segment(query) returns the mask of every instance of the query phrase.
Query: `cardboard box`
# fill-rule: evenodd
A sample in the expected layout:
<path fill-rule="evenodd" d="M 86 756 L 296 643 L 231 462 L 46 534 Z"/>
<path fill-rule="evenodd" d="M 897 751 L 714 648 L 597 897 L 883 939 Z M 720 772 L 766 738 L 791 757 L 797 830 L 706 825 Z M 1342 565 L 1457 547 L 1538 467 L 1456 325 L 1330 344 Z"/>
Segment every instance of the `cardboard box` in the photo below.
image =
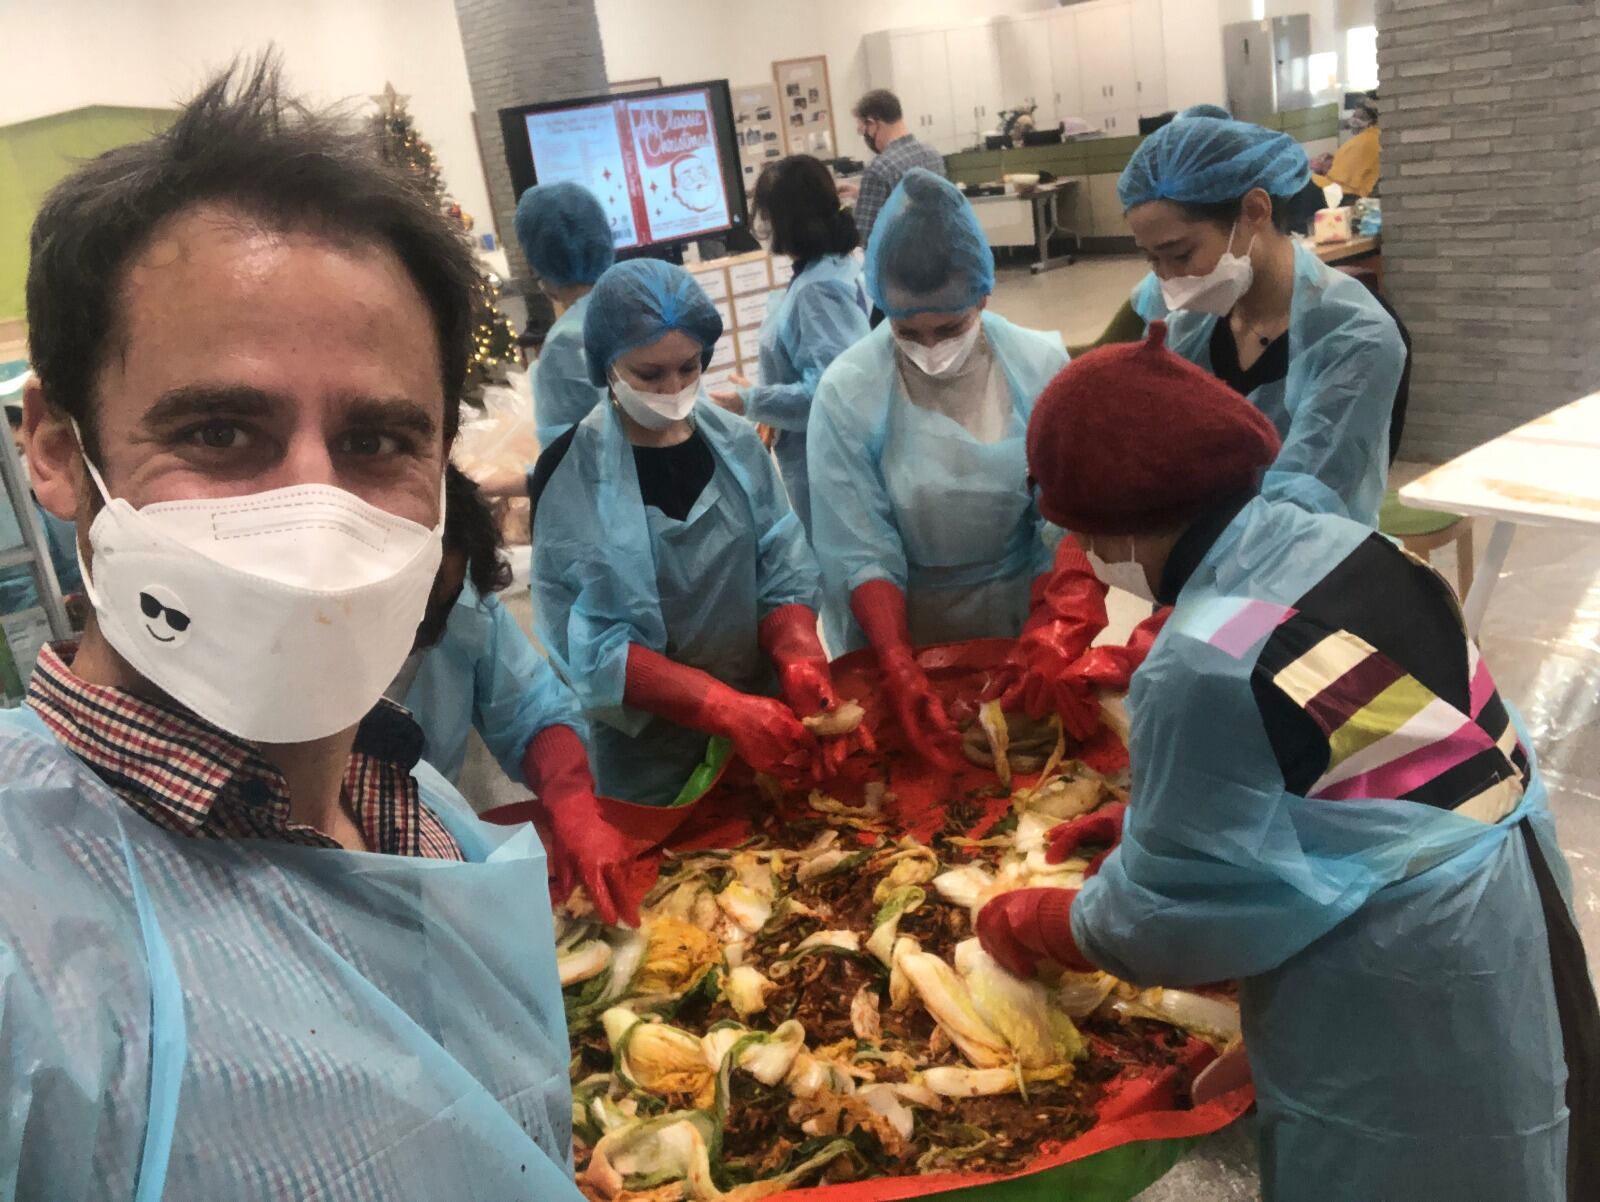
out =
<path fill-rule="evenodd" d="M 732 293 L 736 297 L 758 292 L 764 294 L 772 288 L 772 277 L 769 257 L 763 252 L 758 252 L 758 257 L 731 261 L 728 269 L 729 281 Z"/>
<path fill-rule="evenodd" d="M 735 366 L 738 358 L 733 333 L 726 333 L 715 345 L 710 365 L 711 370 Z"/>
<path fill-rule="evenodd" d="M 727 300 L 714 300 L 714 305 L 721 319 L 725 330 L 732 329 L 734 324 L 733 309 Z"/>
<path fill-rule="evenodd" d="M 765 317 L 769 307 L 770 290 L 758 293 L 737 297 L 734 302 L 735 327 L 741 330 L 749 330 L 753 333 L 758 330 Z"/>
<path fill-rule="evenodd" d="M 727 268 L 724 261 L 713 265 L 691 269 L 690 273 L 712 301 L 726 300 L 730 294 Z"/>
<path fill-rule="evenodd" d="M 1353 210 L 1349 208 L 1319 210 L 1314 216 L 1314 242 L 1318 245 L 1334 244 L 1348 242 L 1351 238 L 1351 218 Z"/>

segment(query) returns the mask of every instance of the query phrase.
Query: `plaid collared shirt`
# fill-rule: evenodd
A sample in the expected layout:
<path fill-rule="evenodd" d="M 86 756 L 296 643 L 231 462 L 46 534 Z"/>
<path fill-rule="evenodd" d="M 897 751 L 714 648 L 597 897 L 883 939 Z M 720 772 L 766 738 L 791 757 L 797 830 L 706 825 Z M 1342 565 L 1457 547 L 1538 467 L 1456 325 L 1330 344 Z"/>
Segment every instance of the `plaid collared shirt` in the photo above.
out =
<path fill-rule="evenodd" d="M 854 215 L 863 247 L 867 244 L 874 224 L 883 206 L 904 175 L 913 168 L 922 167 L 942 177 L 946 176 L 944 158 L 933 148 L 908 134 L 893 142 L 874 158 L 862 175 L 854 208 Z"/>
<path fill-rule="evenodd" d="M 59 644 L 42 649 L 28 688 L 28 703 L 63 744 L 143 817 L 174 833 L 205 838 L 259 838 L 312 846 L 338 847 L 335 840 L 307 825 L 291 821 L 287 786 L 282 776 L 247 743 L 181 709 L 137 698 L 124 690 L 83 682 L 68 667 L 76 645 Z M 422 753 L 423 733 L 405 709 L 382 700 L 361 723 L 343 782 L 344 798 L 370 849 L 380 853 L 434 859 L 463 860 L 460 846 L 422 801 L 411 771 Z"/>

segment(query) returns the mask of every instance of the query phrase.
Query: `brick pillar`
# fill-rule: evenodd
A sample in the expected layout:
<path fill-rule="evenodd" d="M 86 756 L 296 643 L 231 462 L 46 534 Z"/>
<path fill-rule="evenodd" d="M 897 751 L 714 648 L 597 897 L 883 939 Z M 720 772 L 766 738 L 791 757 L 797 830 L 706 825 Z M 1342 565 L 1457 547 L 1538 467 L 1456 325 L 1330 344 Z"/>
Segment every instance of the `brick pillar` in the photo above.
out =
<path fill-rule="evenodd" d="M 475 105 L 478 134 L 487 171 L 495 223 L 515 277 L 525 281 L 529 272 L 515 237 L 513 219 L 516 201 L 505 159 L 498 110 L 521 104 L 606 93 L 607 80 L 601 36 L 593 0 L 454 0 Z"/>
<path fill-rule="evenodd" d="M 1382 108 L 1382 186 L 1386 289 L 1416 343 L 1404 454 L 1429 461 L 1444 460 L 1600 387 L 1600 5 L 1594 0 L 1377 0 Z"/>

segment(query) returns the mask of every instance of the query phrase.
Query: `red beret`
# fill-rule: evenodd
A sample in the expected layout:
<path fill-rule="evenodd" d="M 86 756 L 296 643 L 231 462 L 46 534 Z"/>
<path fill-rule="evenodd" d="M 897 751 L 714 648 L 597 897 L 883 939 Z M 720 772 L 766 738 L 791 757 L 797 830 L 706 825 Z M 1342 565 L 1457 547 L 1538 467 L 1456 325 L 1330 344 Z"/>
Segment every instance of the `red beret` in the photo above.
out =
<path fill-rule="evenodd" d="M 1271 421 L 1252 404 L 1214 376 L 1165 348 L 1166 323 L 1154 322 L 1145 342 L 1101 347 L 1076 358 L 1045 387 L 1034 408 L 1027 434 L 1027 460 L 1042 515 L 1053 523 L 1085 534 L 1136 534 L 1161 529 L 1184 519 L 1190 512 L 1252 486 L 1279 453 L 1280 439 Z"/>

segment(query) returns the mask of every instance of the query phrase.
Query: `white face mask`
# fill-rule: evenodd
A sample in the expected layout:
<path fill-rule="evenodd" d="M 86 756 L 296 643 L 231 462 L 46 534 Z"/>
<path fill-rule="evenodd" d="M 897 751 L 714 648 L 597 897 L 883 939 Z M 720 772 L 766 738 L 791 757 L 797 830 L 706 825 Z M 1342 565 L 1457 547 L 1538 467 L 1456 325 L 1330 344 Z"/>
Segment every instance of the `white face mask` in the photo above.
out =
<path fill-rule="evenodd" d="M 394 680 L 413 644 L 441 558 L 443 515 L 432 530 L 383 510 L 336 486 L 300 485 L 241 496 L 154 503 L 141 508 L 111 496 L 92 463 L 88 471 L 106 502 L 89 527 L 93 565 L 79 564 L 104 637 L 141 675 L 205 720 L 245 740 L 294 744 L 332 735 L 359 722 Z"/>
<path fill-rule="evenodd" d="M 614 375 L 612 385 L 613 395 L 625 413 L 641 426 L 651 431 L 660 431 L 686 419 L 692 411 L 699 396 L 702 381 L 698 379 L 676 393 L 645 392 L 636 388 L 618 374 Z"/>
<path fill-rule="evenodd" d="M 981 332 L 981 319 L 975 319 L 963 333 L 928 346 L 894 335 L 897 346 L 913 365 L 926 375 L 935 378 L 944 378 L 955 374 L 969 359 Z"/>
<path fill-rule="evenodd" d="M 1135 553 L 1134 543 L 1131 537 L 1128 541 L 1127 558 L 1114 562 L 1106 561 L 1093 551 L 1086 552 L 1097 577 L 1105 584 L 1122 590 L 1142 599 L 1154 603 L 1155 597 L 1154 592 L 1150 586 L 1144 569 L 1133 557 Z"/>
<path fill-rule="evenodd" d="M 1188 276 L 1162 281 L 1161 288 L 1165 302 L 1170 310 L 1184 310 L 1225 317 L 1249 290 L 1253 282 L 1253 268 L 1249 255 L 1254 239 L 1243 255 L 1232 254 L 1233 238 L 1237 228 L 1237 223 L 1230 234 L 1228 248 L 1210 273 L 1203 276 Z"/>

